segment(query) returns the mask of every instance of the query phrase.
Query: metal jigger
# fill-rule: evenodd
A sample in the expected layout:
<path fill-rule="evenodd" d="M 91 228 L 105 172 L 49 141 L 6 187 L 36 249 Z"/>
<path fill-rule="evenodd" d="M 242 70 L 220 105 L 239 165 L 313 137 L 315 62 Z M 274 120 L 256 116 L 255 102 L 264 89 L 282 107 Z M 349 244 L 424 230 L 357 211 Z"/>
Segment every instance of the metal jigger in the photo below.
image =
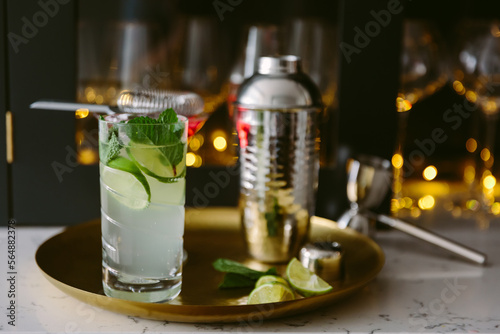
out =
<path fill-rule="evenodd" d="M 386 225 L 451 252 L 464 258 L 479 264 L 485 264 L 487 259 L 486 255 L 468 247 L 445 238 L 425 229 L 397 218 L 386 215 L 373 212 L 382 202 L 391 186 L 392 175 L 390 162 L 381 158 L 369 156 L 359 156 L 348 161 L 347 196 L 351 203 L 350 208 L 339 218 L 337 223 L 339 228 L 351 228 L 366 235 L 373 236 L 375 230 L 372 225 L 376 221 Z"/>
<path fill-rule="evenodd" d="M 351 158 L 347 164 L 347 196 L 350 203 L 350 208 L 346 212 L 342 214 L 337 223 L 340 228 L 344 228 L 349 227 L 361 233 L 372 236 L 374 230 L 370 218 L 364 214 L 365 211 L 375 209 L 380 205 L 390 188 L 392 172 L 391 169 L 391 163 L 387 160 L 371 156 L 362 155 L 355 158 Z"/>

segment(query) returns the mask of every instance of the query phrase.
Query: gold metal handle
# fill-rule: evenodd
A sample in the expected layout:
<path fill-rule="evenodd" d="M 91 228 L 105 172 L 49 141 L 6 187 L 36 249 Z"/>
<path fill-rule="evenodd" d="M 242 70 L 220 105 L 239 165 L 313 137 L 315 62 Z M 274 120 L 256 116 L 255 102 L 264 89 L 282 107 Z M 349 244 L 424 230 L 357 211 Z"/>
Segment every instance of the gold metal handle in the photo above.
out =
<path fill-rule="evenodd" d="M 12 164 L 14 160 L 14 149 L 13 128 L 13 116 L 11 111 L 7 111 L 6 114 L 6 157 L 7 163 Z"/>

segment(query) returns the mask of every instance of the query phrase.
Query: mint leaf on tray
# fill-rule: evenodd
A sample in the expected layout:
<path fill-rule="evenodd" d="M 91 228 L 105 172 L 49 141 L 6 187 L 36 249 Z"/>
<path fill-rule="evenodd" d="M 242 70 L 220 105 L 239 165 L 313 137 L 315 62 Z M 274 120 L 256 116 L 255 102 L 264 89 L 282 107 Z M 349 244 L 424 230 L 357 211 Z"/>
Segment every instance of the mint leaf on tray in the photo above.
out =
<path fill-rule="evenodd" d="M 241 288 L 252 287 L 255 285 L 256 281 L 245 276 L 238 274 L 230 273 L 226 273 L 224 276 L 223 281 L 217 286 L 221 289 L 234 288 Z"/>
<path fill-rule="evenodd" d="M 261 276 L 268 275 L 278 275 L 275 267 L 271 268 L 265 272 L 256 270 L 249 268 L 238 262 L 228 259 L 220 258 L 215 261 L 212 264 L 215 270 L 226 273 L 223 282 L 219 286 L 219 288 L 232 288 L 253 287 L 255 283 Z"/>

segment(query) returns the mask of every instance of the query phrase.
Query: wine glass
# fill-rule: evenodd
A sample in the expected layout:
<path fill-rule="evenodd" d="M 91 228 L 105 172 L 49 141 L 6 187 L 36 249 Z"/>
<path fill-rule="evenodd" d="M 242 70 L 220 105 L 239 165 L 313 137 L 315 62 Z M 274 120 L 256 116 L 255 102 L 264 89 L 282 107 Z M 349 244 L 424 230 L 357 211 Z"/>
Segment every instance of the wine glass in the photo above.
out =
<path fill-rule="evenodd" d="M 475 156 L 468 161 L 464 174 L 464 179 L 471 193 L 470 198 L 466 201 L 465 208 L 474 211 L 478 211 L 481 215 L 500 214 L 500 204 L 495 202 L 494 192 L 496 184 L 494 164 L 496 130 L 500 100 L 500 21 L 470 21 L 461 23 L 460 45 L 455 53 L 454 88 L 457 93 L 465 96 L 466 100 L 480 108 L 476 114 L 478 122 L 475 129 L 475 133 L 467 140 L 466 149 Z"/>
<path fill-rule="evenodd" d="M 166 55 L 168 68 L 167 89 L 178 91 L 189 91 L 200 95 L 204 101 L 204 110 L 199 116 L 189 118 L 189 134 L 190 140 L 188 148 L 187 165 L 191 167 L 199 167 L 205 164 L 226 164 L 233 161 L 232 146 L 229 141 L 231 131 L 227 125 L 227 111 L 222 107 L 226 101 L 228 93 L 228 77 L 230 60 L 229 36 L 223 25 L 212 16 L 194 15 L 185 15 L 177 18 L 173 25 L 174 29 L 171 33 L 167 35 L 163 43 L 163 49 Z M 209 127 L 205 127 L 206 122 L 212 115 L 216 118 L 209 123 Z M 218 140 L 222 142 L 221 146 L 216 146 Z"/>
<path fill-rule="evenodd" d="M 117 99 L 122 90 L 140 88 L 165 88 L 162 81 L 167 72 L 164 64 L 165 56 L 160 52 L 159 43 L 165 31 L 156 19 L 147 20 L 143 17 L 131 18 L 127 16 L 114 20 L 107 20 L 83 15 L 79 17 L 77 33 L 78 44 L 77 101 L 82 103 L 112 105 L 116 105 Z M 97 164 L 99 159 L 98 155 L 97 118 L 86 112 L 77 111 L 75 115 L 76 119 L 76 149 L 79 163 L 85 165 Z M 153 2 L 141 5 L 142 10 L 147 11 L 152 10 L 151 6 L 164 8 L 159 2 Z M 124 8 L 119 7 L 116 11 L 121 12 Z"/>
<path fill-rule="evenodd" d="M 221 26 L 214 18 L 206 16 L 188 16 L 179 19 L 177 31 L 170 35 L 165 42 L 170 61 L 169 65 L 169 76 L 167 87 L 174 90 L 190 91 L 198 94 L 204 99 L 205 105 L 204 112 L 194 119 L 190 119 L 190 136 L 199 131 L 212 113 L 226 101 L 228 91 L 227 86 L 227 56 L 226 43 L 224 43 L 224 34 L 221 30 Z"/>
<path fill-rule="evenodd" d="M 393 197 L 391 211 L 396 215 L 404 208 L 409 206 L 403 202 L 404 195 L 403 191 L 404 173 L 403 169 L 404 163 L 403 149 L 406 138 L 409 114 L 414 105 L 438 91 L 447 82 L 447 77 L 442 47 L 437 30 L 432 23 L 423 20 L 407 19 L 403 21 L 403 33 L 400 69 L 400 85 L 396 102 L 396 108 L 398 115 L 398 127 L 395 153 L 392 158 L 393 172 Z"/>
<path fill-rule="evenodd" d="M 337 94 L 338 64 L 338 60 L 336 56 L 337 38 L 337 29 L 333 24 L 317 18 L 295 18 L 288 21 L 286 25 L 286 37 L 285 47 L 286 53 L 301 57 L 303 66 L 303 71 L 311 77 L 318 87 L 322 95 L 322 99 L 325 107 L 321 116 L 320 133 L 320 162 L 322 167 L 332 167 L 335 165 L 337 148 L 338 132 L 333 130 L 337 127 L 338 105 Z"/>

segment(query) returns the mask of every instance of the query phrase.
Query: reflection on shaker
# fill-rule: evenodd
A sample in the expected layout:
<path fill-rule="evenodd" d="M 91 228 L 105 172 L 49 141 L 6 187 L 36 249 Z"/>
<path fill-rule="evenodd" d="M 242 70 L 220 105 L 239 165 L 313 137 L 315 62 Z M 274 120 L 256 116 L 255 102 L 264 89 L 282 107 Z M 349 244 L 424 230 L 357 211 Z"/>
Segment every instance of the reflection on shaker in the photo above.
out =
<path fill-rule="evenodd" d="M 240 207 L 243 230 L 250 255 L 258 260 L 266 262 L 284 262 L 295 256 L 307 237 L 310 217 L 314 214 L 318 172 L 318 147 L 317 142 L 319 117 L 322 109 L 321 94 L 310 78 L 301 72 L 300 58 L 293 56 L 260 57 L 258 72 L 243 83 L 239 91 L 235 105 L 236 126 L 240 143 L 241 180 Z"/>

